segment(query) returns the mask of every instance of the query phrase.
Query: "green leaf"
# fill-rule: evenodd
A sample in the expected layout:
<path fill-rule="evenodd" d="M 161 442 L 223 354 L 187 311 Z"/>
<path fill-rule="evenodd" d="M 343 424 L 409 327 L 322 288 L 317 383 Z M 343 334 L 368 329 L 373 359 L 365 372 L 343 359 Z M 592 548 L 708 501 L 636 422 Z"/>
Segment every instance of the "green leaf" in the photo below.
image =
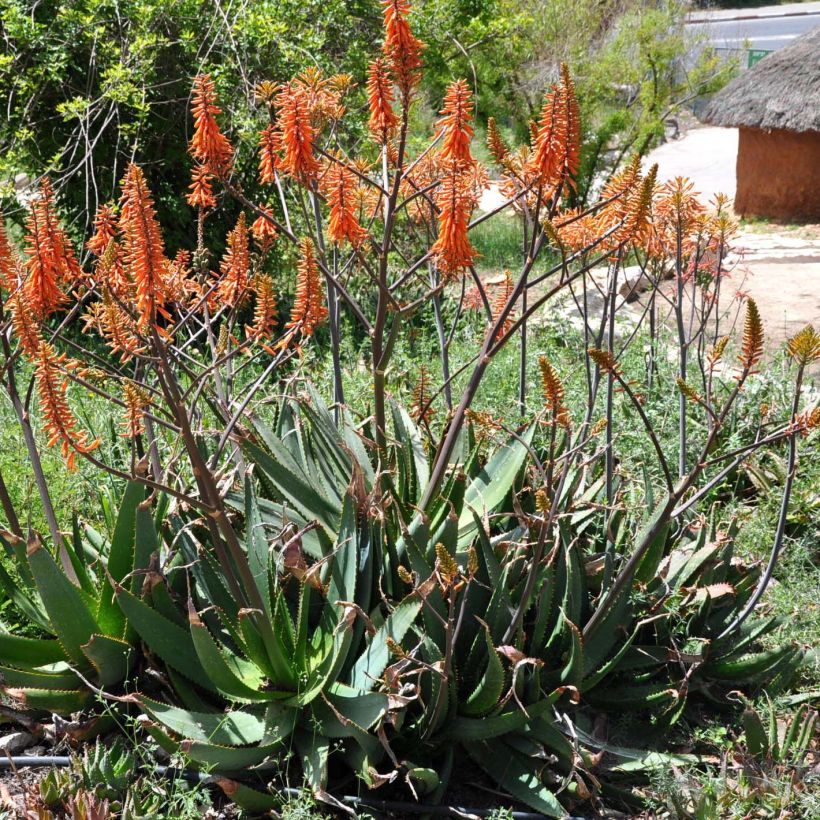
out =
<path fill-rule="evenodd" d="M 331 538 L 335 540 L 341 511 L 314 489 L 307 478 L 303 479 L 295 472 L 276 459 L 283 457 L 283 449 L 277 449 L 275 458 L 249 441 L 244 445 L 250 459 L 257 465 L 274 487 L 278 496 L 288 501 L 308 521 L 317 521 Z"/>
<path fill-rule="evenodd" d="M 363 692 L 372 689 L 388 664 L 390 655 L 387 643 L 388 636 L 399 644 L 412 625 L 422 606 L 421 598 L 412 592 L 393 610 L 384 623 L 370 639 L 364 652 L 355 663 L 351 675 L 351 686 Z"/>
<path fill-rule="evenodd" d="M 49 616 L 51 627 L 71 660 L 84 668 L 88 668 L 88 661 L 81 648 L 98 630 L 98 625 L 85 598 L 81 594 L 78 588 L 71 583 L 46 549 L 37 541 L 29 549 L 29 563 L 44 606 Z"/>
<path fill-rule="evenodd" d="M 118 587 L 115 592 L 117 601 L 131 624 L 151 651 L 169 665 L 209 691 L 215 691 L 215 687 L 206 674 L 198 658 L 190 633 L 173 623 L 122 587 Z"/>
<path fill-rule="evenodd" d="M 519 707 L 499 715 L 479 718 L 457 717 L 446 731 L 447 737 L 466 743 L 491 739 L 520 729 L 533 719 L 547 712 L 564 690 L 560 688 L 552 693 L 547 698 L 527 707 L 525 712 Z"/>
<path fill-rule="evenodd" d="M 57 640 L 21 637 L 0 632 L 0 658 L 7 663 L 28 668 L 33 668 L 67 660 L 67 655 Z"/>
<path fill-rule="evenodd" d="M 541 781 L 538 775 L 543 769 L 543 761 L 524 757 L 505 744 L 491 745 L 484 743 L 469 743 L 465 746 L 469 755 L 489 776 L 514 797 L 547 817 L 554 818 L 565 818 L 567 813 L 554 795 Z"/>
<path fill-rule="evenodd" d="M 477 477 L 466 487 L 464 506 L 458 522 L 458 550 L 466 549 L 472 542 L 476 533 L 476 525 L 473 511 L 481 518 L 484 513 L 494 510 L 506 496 L 510 490 L 526 459 L 528 452 L 527 446 L 531 443 L 535 426 L 530 424 L 517 438 L 512 438 L 494 453 Z"/>
<path fill-rule="evenodd" d="M 494 647 L 488 626 L 485 623 L 484 628 L 487 650 L 487 664 L 484 674 L 476 687 L 462 707 L 461 712 L 466 715 L 475 717 L 486 713 L 496 705 L 503 691 L 505 676 L 503 665 Z"/>
<path fill-rule="evenodd" d="M 128 642 L 121 639 L 104 635 L 94 634 L 88 643 L 82 646 L 82 650 L 97 672 L 97 676 L 102 686 L 113 686 L 121 683 L 127 678 L 135 658 L 135 653 L 133 648 Z"/>
<path fill-rule="evenodd" d="M 219 646 L 207 627 L 198 617 L 191 616 L 190 628 L 193 645 L 202 667 L 209 680 L 215 688 L 230 698 L 243 702 L 253 702 L 268 701 L 278 696 L 273 692 L 264 692 L 259 689 L 264 681 L 256 668 Z M 247 677 L 250 671 L 256 672 L 252 677 Z"/>
<path fill-rule="evenodd" d="M 138 505 L 145 499 L 145 487 L 136 481 L 128 481 L 122 498 L 108 554 L 107 566 L 108 574 L 103 573 L 99 597 L 97 619 L 103 632 L 109 635 L 121 637 L 125 634 L 125 616 L 114 600 L 114 592 L 108 576 L 116 583 L 120 583 L 134 568 L 135 552 L 136 512 Z"/>
<path fill-rule="evenodd" d="M 265 613 L 269 619 L 272 614 L 269 569 L 268 543 L 265 534 L 265 528 L 260 513 L 252 476 L 246 474 L 245 481 L 245 542 L 249 568 L 254 579 L 255 584 L 265 607 Z"/>

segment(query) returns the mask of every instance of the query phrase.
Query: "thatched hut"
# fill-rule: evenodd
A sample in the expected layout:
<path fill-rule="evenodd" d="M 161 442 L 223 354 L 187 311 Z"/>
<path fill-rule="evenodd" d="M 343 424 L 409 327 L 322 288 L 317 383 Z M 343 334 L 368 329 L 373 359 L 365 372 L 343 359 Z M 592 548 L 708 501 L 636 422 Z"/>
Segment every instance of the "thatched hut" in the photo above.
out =
<path fill-rule="evenodd" d="M 771 54 L 741 74 L 713 97 L 701 117 L 706 123 L 739 129 L 735 210 L 742 216 L 754 215 L 786 220 L 820 220 L 820 27 L 817 27 L 788 46 Z"/>

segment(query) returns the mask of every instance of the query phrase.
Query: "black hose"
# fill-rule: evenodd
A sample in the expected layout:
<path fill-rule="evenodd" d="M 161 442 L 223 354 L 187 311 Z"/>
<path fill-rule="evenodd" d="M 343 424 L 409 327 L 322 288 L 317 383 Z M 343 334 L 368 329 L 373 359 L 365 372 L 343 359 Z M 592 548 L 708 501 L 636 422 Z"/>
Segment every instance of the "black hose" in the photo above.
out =
<path fill-rule="evenodd" d="M 339 797 L 340 802 L 355 808 L 373 809 L 380 812 L 435 816 L 440 817 L 462 817 L 466 816 L 489 817 L 495 809 L 468 808 L 459 806 L 426 805 L 407 801 L 376 800 L 350 795 Z M 0 768 L 45 767 L 68 767 L 72 759 L 67 756 L 24 756 L 0 757 Z M 154 774 L 175 778 L 181 778 L 193 783 L 205 783 L 212 777 L 205 773 L 161 765 L 155 765 Z M 507 815 L 517 820 L 543 820 L 547 816 L 540 813 L 514 811 Z M 294 788 L 284 788 L 279 790 L 290 797 L 297 797 L 304 793 Z M 585 820 L 578 817 L 567 817 L 566 820 Z"/>

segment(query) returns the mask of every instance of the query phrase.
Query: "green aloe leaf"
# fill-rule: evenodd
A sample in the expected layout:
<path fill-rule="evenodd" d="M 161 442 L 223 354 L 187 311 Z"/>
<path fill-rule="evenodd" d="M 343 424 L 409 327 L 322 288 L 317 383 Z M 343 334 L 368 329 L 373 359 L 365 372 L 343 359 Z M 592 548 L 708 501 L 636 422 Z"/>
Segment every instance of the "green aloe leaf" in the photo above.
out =
<path fill-rule="evenodd" d="M 469 743 L 466 747 L 468 754 L 489 776 L 514 797 L 547 817 L 554 818 L 565 818 L 567 813 L 555 796 L 540 780 L 539 774 L 544 768 L 543 761 L 523 756 L 505 744 Z"/>
<path fill-rule="evenodd" d="M 389 663 L 390 651 L 387 644 L 388 637 L 399 644 L 413 624 L 422 606 L 422 600 L 416 593 L 412 593 L 399 603 L 383 624 L 370 639 L 364 652 L 356 662 L 352 670 L 350 683 L 353 688 L 363 692 L 371 689 L 376 683 Z"/>
<path fill-rule="evenodd" d="M 113 686 L 121 683 L 127 678 L 135 659 L 135 650 L 128 642 L 121 639 L 104 635 L 94 634 L 88 642 L 82 646 L 82 651 L 95 668 L 98 678 L 102 686 Z"/>
<path fill-rule="evenodd" d="M 76 586 L 70 582 L 65 574 L 40 542 L 34 542 L 29 549 L 29 563 L 39 592 L 54 632 L 70 659 L 83 668 L 88 668 L 88 661 L 81 647 L 87 643 L 99 628 L 89 603 Z"/>
<path fill-rule="evenodd" d="M 124 588 L 119 586 L 115 591 L 117 603 L 123 610 L 129 622 L 152 652 L 169 665 L 209 691 L 215 691 L 215 687 L 206 674 L 198 658 L 190 633 L 169 620 Z"/>
<path fill-rule="evenodd" d="M 484 623 L 484 633 L 487 650 L 487 665 L 480 681 L 461 708 L 463 714 L 474 717 L 484 714 L 492 709 L 498 702 L 503 690 L 505 678 L 503 665 L 494 647 L 488 626 Z"/>
<path fill-rule="evenodd" d="M 51 639 L 42 639 L 22 637 L 9 634 L 3 631 L 0 635 L 0 657 L 6 663 L 27 668 L 34 668 L 66 660 L 67 656 L 59 641 Z"/>
<path fill-rule="evenodd" d="M 531 442 L 536 426 L 530 425 L 520 433 L 518 438 L 512 439 L 495 451 L 479 474 L 466 488 L 464 500 L 464 507 L 458 522 L 458 550 L 466 549 L 472 542 L 476 534 L 476 525 L 473 513 L 481 517 L 486 512 L 494 510 L 503 500 L 509 492 L 524 463 L 528 453 L 527 447 Z"/>

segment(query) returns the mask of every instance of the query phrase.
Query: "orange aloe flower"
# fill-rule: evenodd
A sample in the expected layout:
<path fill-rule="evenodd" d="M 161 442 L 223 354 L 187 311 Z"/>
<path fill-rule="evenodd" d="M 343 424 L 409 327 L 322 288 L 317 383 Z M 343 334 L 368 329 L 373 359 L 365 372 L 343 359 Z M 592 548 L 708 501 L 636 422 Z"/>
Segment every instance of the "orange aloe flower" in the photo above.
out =
<path fill-rule="evenodd" d="M 252 224 L 251 229 L 254 239 L 263 255 L 268 252 L 278 237 L 278 232 L 273 221 L 273 214 L 269 207 L 262 206 L 261 210 L 263 211 Z"/>
<path fill-rule="evenodd" d="M 279 162 L 284 172 L 303 182 L 307 182 L 315 177 L 319 169 L 319 164 L 314 154 L 315 130 L 311 122 L 310 110 L 305 94 L 292 85 L 284 88 L 277 97 L 279 135 L 278 139 L 283 152 Z"/>
<path fill-rule="evenodd" d="M 280 135 L 274 125 L 268 125 L 260 134 L 259 143 L 260 161 L 260 182 L 269 184 L 275 182 L 275 172 L 279 165 L 279 161 L 277 153 L 280 149 Z"/>
<path fill-rule="evenodd" d="M 195 76 L 192 105 L 194 120 L 194 133 L 189 146 L 189 152 L 200 163 L 206 166 L 211 174 L 224 179 L 230 172 L 233 162 L 233 149 L 229 141 L 221 131 L 215 117 L 222 112 L 216 104 L 216 94 L 214 84 L 209 74 Z"/>
<path fill-rule="evenodd" d="M 357 181 L 355 174 L 340 162 L 331 160 L 328 169 L 322 179 L 322 187 L 330 209 L 328 235 L 336 244 L 347 240 L 354 248 L 358 247 L 368 234 L 367 230 L 360 224 L 357 214 L 358 199 L 356 195 Z"/>
<path fill-rule="evenodd" d="M 209 170 L 209 165 L 196 165 L 192 172 L 192 181 L 189 187 L 189 192 L 186 196 L 186 200 L 191 207 L 200 208 L 204 211 L 216 207 L 217 202 L 213 192 L 211 181 L 213 177 Z"/>
<path fill-rule="evenodd" d="M 368 103 L 370 114 L 368 124 L 370 132 L 380 144 L 384 144 L 387 140 L 389 132 L 399 125 L 399 119 L 393 109 L 393 82 L 388 72 L 388 66 L 384 59 L 378 57 L 369 64 L 367 85 Z"/>
<path fill-rule="evenodd" d="M 87 328 L 94 328 L 102 337 L 112 352 L 119 355 L 122 363 L 126 362 L 142 350 L 135 321 L 120 307 L 113 297 L 109 288 L 103 286 L 101 299 L 91 304 L 83 318 Z"/>
<path fill-rule="evenodd" d="M 312 335 L 316 327 L 327 319 L 328 312 L 324 302 L 319 268 L 315 257 L 314 246 L 311 238 L 305 237 L 300 242 L 300 258 L 297 269 L 297 279 L 296 294 L 289 321 L 285 324 L 286 335 L 280 344 L 285 347 L 298 334 L 305 338 Z"/>
<path fill-rule="evenodd" d="M 95 216 L 94 222 L 95 234 L 87 241 L 86 246 L 96 257 L 101 257 L 108 248 L 111 241 L 115 241 L 117 233 L 117 224 L 113 206 L 108 204 L 99 207 Z"/>
<path fill-rule="evenodd" d="M 471 123 L 472 119 L 473 105 L 471 99 L 471 92 L 466 80 L 460 79 L 450 84 L 445 96 L 441 116 L 436 125 L 444 135 L 440 151 L 441 156 L 445 159 L 454 159 L 471 165 L 474 161 L 470 151 L 470 146 L 474 131 Z"/>
<path fill-rule="evenodd" d="M 15 253 L 13 250 L 6 234 L 2 219 L 0 219 L 0 285 L 10 293 L 16 291 L 18 287 L 19 262 Z"/>
<path fill-rule="evenodd" d="M 89 433 L 77 430 L 77 420 L 68 405 L 66 397 L 68 385 L 68 378 L 62 370 L 72 368 L 72 363 L 67 361 L 65 354 L 57 355 L 51 345 L 43 339 L 37 351 L 35 372 L 38 391 L 39 405 L 48 439 L 47 444 L 50 448 L 59 442 L 61 447 L 61 452 L 69 470 L 76 470 L 75 457 L 77 453 L 88 453 L 99 447 L 100 440 L 89 441 Z"/>
<path fill-rule="evenodd" d="M 150 397 L 146 390 L 130 379 L 124 379 L 122 383 L 123 397 L 125 404 L 125 417 L 123 421 L 123 437 L 133 439 L 145 433 L 144 421 L 146 408 L 150 405 Z"/>
<path fill-rule="evenodd" d="M 488 148 L 493 158 L 498 165 L 505 165 L 509 153 L 509 149 L 502 138 L 497 126 L 495 118 L 489 117 L 487 121 L 487 142 Z"/>
<path fill-rule="evenodd" d="M 136 305 L 138 316 L 138 327 L 141 332 L 156 325 L 158 314 L 169 317 L 164 308 L 166 300 L 165 283 L 168 267 L 163 241 L 155 213 L 154 203 L 142 169 L 132 162 L 127 168 L 122 187 L 120 230 L 123 236 L 123 258 L 126 271 L 136 287 Z"/>
<path fill-rule="evenodd" d="M 232 308 L 241 306 L 248 299 L 250 284 L 250 270 L 249 237 L 245 213 L 241 212 L 235 228 L 229 232 L 227 240 L 227 248 L 220 265 L 221 280 L 217 289 L 216 293 L 220 306 L 225 305 Z"/>
<path fill-rule="evenodd" d="M 503 274 L 504 278 L 497 289 L 493 297 L 491 304 L 493 318 L 493 322 L 497 321 L 513 292 L 514 286 L 512 275 L 509 270 L 504 270 Z M 497 332 L 495 339 L 498 340 L 508 333 L 514 321 L 514 310 L 511 310 L 507 315 L 504 321 Z"/>
<path fill-rule="evenodd" d="M 21 351 L 29 360 L 33 360 L 37 355 L 42 339 L 42 333 L 38 322 L 20 289 L 16 289 L 9 298 L 6 305 L 10 312 L 13 332 L 19 342 Z"/>
<path fill-rule="evenodd" d="M 385 34 L 382 51 L 390 63 L 405 102 L 409 100 L 412 89 L 419 82 L 422 63 L 421 54 L 424 46 L 413 34 L 407 19 L 410 12 L 410 3 L 406 0 L 382 0 Z"/>
<path fill-rule="evenodd" d="M 436 203 L 438 207 L 439 235 L 430 252 L 436 257 L 439 269 L 446 274 L 454 274 L 473 264 L 477 255 L 469 240 L 468 233 L 469 218 L 473 207 L 470 188 L 472 180 L 463 171 L 462 163 L 457 160 L 450 160 L 440 187 L 436 195 Z"/>
<path fill-rule="evenodd" d="M 246 333 L 248 338 L 270 338 L 277 319 L 277 299 L 273 281 L 268 274 L 259 274 L 254 278 L 253 285 L 255 296 L 254 316 L 251 325 L 246 325 Z"/>
<path fill-rule="evenodd" d="M 71 285 L 80 280 L 82 274 L 69 241 L 57 220 L 53 203 L 53 191 L 49 182 L 46 178 L 41 185 L 40 196 L 33 202 L 27 219 L 26 252 L 27 257 L 26 265 L 27 275 L 23 287 L 24 294 L 35 316 L 39 319 L 45 318 L 64 304 L 67 298 L 59 285 Z"/>
<path fill-rule="evenodd" d="M 562 64 L 560 81 L 553 86 L 545 99 L 538 125 L 528 170 L 536 176 L 539 185 L 545 187 L 562 186 L 566 184 L 574 185 L 574 177 L 577 172 L 580 159 L 580 118 L 573 84 L 566 65 Z"/>

